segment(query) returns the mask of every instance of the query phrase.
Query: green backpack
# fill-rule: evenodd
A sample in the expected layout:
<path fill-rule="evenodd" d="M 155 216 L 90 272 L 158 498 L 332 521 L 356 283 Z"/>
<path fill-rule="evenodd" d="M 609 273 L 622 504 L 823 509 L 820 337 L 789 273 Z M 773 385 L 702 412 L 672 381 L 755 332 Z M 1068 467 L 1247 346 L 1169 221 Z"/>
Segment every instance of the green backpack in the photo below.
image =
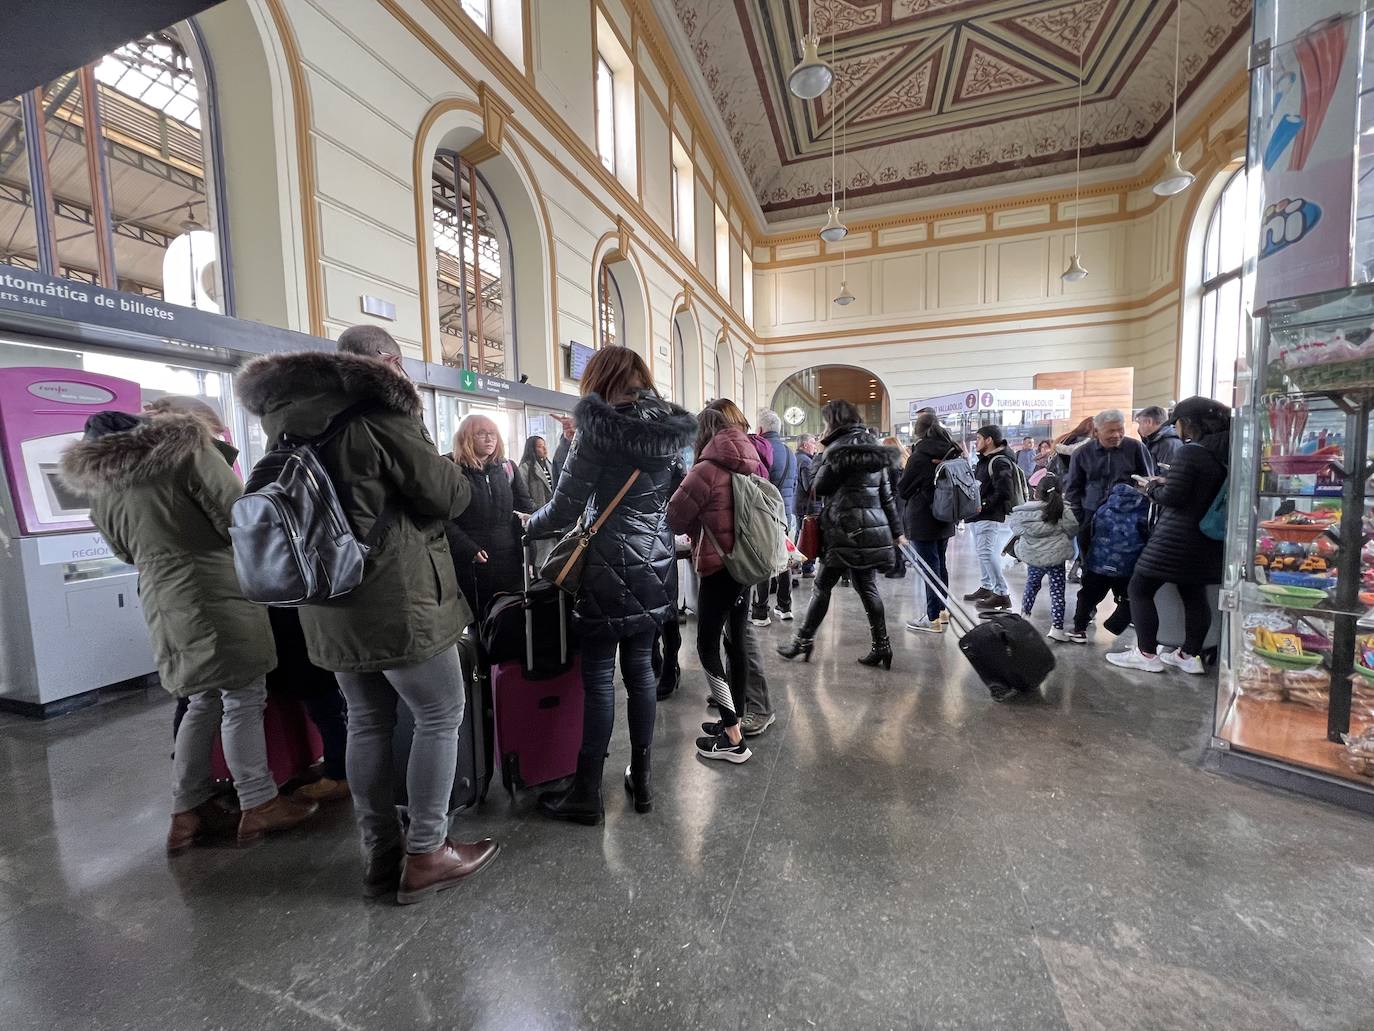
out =
<path fill-rule="evenodd" d="M 754 475 L 731 473 L 734 502 L 734 549 L 729 554 L 725 552 L 709 528 L 702 527 L 723 560 L 726 569 L 738 583 L 748 586 L 764 583 L 788 568 L 787 521 L 785 505 L 777 487 L 767 480 Z"/>
<path fill-rule="evenodd" d="M 1226 540 L 1226 535 L 1228 508 L 1229 478 L 1222 485 L 1205 513 L 1199 522 L 1199 528 L 1204 535 L 1212 540 L 1222 541 Z"/>

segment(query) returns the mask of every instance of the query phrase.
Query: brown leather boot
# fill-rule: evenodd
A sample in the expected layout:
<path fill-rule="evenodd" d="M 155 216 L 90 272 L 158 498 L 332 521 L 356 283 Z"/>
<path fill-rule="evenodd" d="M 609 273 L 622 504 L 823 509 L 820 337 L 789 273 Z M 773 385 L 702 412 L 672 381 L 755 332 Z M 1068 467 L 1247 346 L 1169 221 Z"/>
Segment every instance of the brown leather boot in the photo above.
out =
<path fill-rule="evenodd" d="M 406 855 L 402 869 L 400 887 L 396 896 L 398 904 L 405 905 L 418 902 L 429 896 L 450 888 L 489 865 L 499 853 L 500 845 L 490 838 L 473 843 L 458 843 L 448 839 L 441 848 L 431 853 Z"/>
<path fill-rule="evenodd" d="M 243 847 L 259 844 L 266 834 L 287 830 L 295 827 L 318 812 L 319 804 L 299 802 L 285 796 L 279 795 L 268 802 L 243 812 L 238 826 L 238 846 Z"/>
<path fill-rule="evenodd" d="M 167 837 L 166 848 L 168 856 L 180 855 L 196 845 L 206 844 L 218 839 L 228 839 L 233 836 L 238 820 L 237 814 L 228 812 L 213 801 L 207 801 L 194 809 L 174 814 Z"/>
<path fill-rule="evenodd" d="M 335 780 L 324 776 L 319 780 L 303 786 L 296 790 L 292 796 L 295 800 L 305 802 L 315 802 L 323 804 L 346 801 L 351 797 L 347 780 Z"/>

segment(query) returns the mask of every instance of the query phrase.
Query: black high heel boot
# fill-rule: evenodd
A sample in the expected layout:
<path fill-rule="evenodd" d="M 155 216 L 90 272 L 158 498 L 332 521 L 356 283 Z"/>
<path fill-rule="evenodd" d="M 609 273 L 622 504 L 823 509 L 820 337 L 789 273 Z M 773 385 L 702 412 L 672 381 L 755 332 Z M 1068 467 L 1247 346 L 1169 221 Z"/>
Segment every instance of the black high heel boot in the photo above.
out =
<path fill-rule="evenodd" d="M 650 748 L 632 749 L 631 760 L 625 776 L 625 788 L 632 795 L 636 813 L 649 813 L 652 809 Z"/>
<path fill-rule="evenodd" d="M 875 641 L 870 652 L 865 656 L 858 659 L 858 663 L 870 667 L 882 666 L 886 671 L 891 669 L 893 654 L 888 638 L 884 635 L 881 639 Z"/>
<path fill-rule="evenodd" d="M 814 646 L 814 639 L 799 633 L 789 643 L 779 646 L 776 651 L 781 657 L 790 660 L 801 656 L 804 662 L 809 662 Z"/>
<path fill-rule="evenodd" d="M 538 804 L 541 812 L 552 818 L 591 826 L 600 823 L 604 816 L 604 807 L 602 797 L 602 779 L 605 756 L 590 758 L 579 754 L 576 772 L 571 786 L 564 790 L 546 792 L 540 795 Z"/>

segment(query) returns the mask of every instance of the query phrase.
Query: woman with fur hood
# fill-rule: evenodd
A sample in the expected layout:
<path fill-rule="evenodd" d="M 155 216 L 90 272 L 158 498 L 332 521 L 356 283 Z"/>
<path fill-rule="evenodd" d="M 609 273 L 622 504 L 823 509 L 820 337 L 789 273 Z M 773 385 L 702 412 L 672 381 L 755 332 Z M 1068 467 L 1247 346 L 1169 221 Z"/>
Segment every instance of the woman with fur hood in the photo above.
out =
<path fill-rule="evenodd" d="M 138 568 L 140 598 L 163 688 L 190 701 L 176 734 L 171 825 L 166 848 L 173 856 L 230 831 L 232 817 L 212 801 L 211 750 L 218 731 L 239 800 L 237 839 L 241 845 L 257 843 L 265 834 L 294 827 L 316 813 L 317 806 L 281 796 L 269 770 L 263 726 L 267 675 L 277 663 L 267 611 L 242 598 L 229 545 L 230 508 L 243 489 L 231 468 L 233 448 L 215 439 L 205 420 L 186 414 L 133 415 L 107 410 L 89 418 L 83 438 L 63 455 L 63 476 L 71 488 L 90 500 L 90 517 L 118 558 Z"/>
<path fill-rule="evenodd" d="M 846 400 L 833 400 L 823 410 L 827 433 L 822 442 L 825 449 L 815 469 L 814 492 L 825 503 L 819 518 L 822 535 L 822 571 L 818 577 L 806 617 L 794 640 L 777 651 L 787 660 L 800 656 L 809 661 L 816 633 L 827 612 L 832 591 L 847 572 L 866 610 L 872 637 L 871 652 L 858 660 L 860 664 L 891 669 L 892 653 L 885 622 L 885 613 L 877 582 L 877 571 L 892 568 L 895 544 L 905 543 L 888 475 L 891 454 L 864 428 L 859 410 Z"/>
<path fill-rule="evenodd" d="M 603 819 L 602 776 L 614 721 L 616 656 L 619 651 L 625 688 L 632 752 L 625 782 L 638 813 L 651 811 L 650 749 L 655 721 L 657 682 L 652 663 L 653 644 L 665 621 L 676 618 L 675 545 L 666 514 L 668 500 L 683 477 L 681 450 L 692 438 L 696 423 L 687 411 L 660 398 L 644 360 L 626 346 L 601 349 L 589 362 L 581 380 L 582 398 L 574 412 L 575 432 L 550 501 L 530 518 L 526 534 L 535 539 L 568 530 L 582 517 L 587 528 L 608 513 L 585 550 L 581 587 L 576 600 L 585 693 L 583 738 L 573 783 L 566 790 L 545 792 L 539 799 L 540 810 L 552 818 L 593 825 Z"/>

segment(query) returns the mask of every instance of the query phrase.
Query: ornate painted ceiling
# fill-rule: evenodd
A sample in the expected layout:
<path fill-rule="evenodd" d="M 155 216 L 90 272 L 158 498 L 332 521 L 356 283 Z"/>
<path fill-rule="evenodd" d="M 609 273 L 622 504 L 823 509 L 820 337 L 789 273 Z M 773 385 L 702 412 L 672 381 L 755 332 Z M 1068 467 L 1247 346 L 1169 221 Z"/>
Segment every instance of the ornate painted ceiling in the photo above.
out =
<path fill-rule="evenodd" d="M 848 172 L 840 174 L 851 208 L 1073 170 L 1076 102 L 1080 60 L 1084 82 L 1083 144 L 1085 168 L 1130 161 L 1168 123 L 1173 75 L 1173 0 L 815 0 L 816 27 L 823 35 L 821 51 L 836 69 L 835 95 L 804 102 L 788 94 L 785 78 L 799 57 L 808 0 L 671 0 L 679 22 L 766 215 L 773 221 L 819 210 L 829 201 L 831 132 L 843 125 L 849 153 Z M 1250 0 L 1183 0 L 1180 79 L 1184 97 L 1249 28 Z"/>

